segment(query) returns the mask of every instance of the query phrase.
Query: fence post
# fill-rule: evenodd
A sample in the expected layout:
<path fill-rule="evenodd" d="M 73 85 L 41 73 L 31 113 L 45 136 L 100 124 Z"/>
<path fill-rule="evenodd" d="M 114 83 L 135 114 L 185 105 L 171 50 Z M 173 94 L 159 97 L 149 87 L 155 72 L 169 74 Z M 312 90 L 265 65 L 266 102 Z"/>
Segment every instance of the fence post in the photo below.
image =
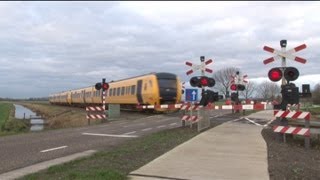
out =
<path fill-rule="evenodd" d="M 310 148 L 310 138 L 311 134 L 310 132 L 310 136 L 305 136 L 305 148 L 308 149 Z M 305 120 L 305 128 L 310 129 L 310 121 L 306 119 Z"/>

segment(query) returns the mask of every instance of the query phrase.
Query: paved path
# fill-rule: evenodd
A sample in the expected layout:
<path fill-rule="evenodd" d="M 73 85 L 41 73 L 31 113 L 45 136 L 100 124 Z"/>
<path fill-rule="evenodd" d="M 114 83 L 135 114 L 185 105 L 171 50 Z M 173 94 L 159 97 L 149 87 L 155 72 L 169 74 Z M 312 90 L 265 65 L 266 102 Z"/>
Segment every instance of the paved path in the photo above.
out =
<path fill-rule="evenodd" d="M 266 144 L 261 134 L 261 127 L 250 124 L 245 124 L 237 122 L 228 122 L 204 132 L 161 156 L 137 170 L 130 173 L 129 178 L 134 180 L 145 179 L 157 179 L 161 178 L 170 179 L 184 179 L 201 180 L 212 179 L 257 180 L 269 179 L 267 159 L 267 149 Z"/>

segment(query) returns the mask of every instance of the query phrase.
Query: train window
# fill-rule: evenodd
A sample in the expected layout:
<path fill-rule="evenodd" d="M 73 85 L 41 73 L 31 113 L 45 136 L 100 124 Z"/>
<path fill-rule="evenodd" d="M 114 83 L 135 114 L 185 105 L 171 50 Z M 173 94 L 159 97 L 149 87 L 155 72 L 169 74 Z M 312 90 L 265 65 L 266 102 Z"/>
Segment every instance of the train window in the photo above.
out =
<path fill-rule="evenodd" d="M 112 90 L 114 89 L 109 89 L 109 96 L 112 96 L 112 92 L 114 92 Z"/>
<path fill-rule="evenodd" d="M 136 85 L 132 85 L 131 88 L 131 95 L 134 95 L 135 93 L 135 91 Z"/>
<path fill-rule="evenodd" d="M 144 89 L 146 92 L 147 88 L 147 83 L 145 83 L 144 85 Z"/>
<path fill-rule="evenodd" d="M 122 87 L 121 90 L 121 95 L 124 95 L 125 91 L 125 87 Z"/>
<path fill-rule="evenodd" d="M 120 94 L 120 87 L 118 87 L 117 90 L 117 96 L 121 95 Z"/>
<path fill-rule="evenodd" d="M 117 88 L 113 88 L 113 96 L 116 96 Z"/>
<path fill-rule="evenodd" d="M 176 86 L 176 80 L 174 79 L 158 79 L 159 87 L 162 88 L 176 88 L 177 84 Z"/>

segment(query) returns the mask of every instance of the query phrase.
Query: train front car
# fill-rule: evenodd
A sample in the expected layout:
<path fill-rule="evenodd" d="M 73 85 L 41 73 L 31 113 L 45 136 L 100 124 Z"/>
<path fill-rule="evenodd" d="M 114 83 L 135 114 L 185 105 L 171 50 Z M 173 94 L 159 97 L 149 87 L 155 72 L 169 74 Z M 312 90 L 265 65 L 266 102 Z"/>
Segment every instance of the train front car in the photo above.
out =
<path fill-rule="evenodd" d="M 160 105 L 166 104 L 164 105 L 170 105 L 180 103 L 181 99 L 181 92 L 182 92 L 180 79 L 179 79 L 177 75 L 170 73 L 155 73 L 158 84 L 159 95 Z M 155 111 L 162 112 L 166 111 L 179 110 L 177 109 L 159 108 L 155 108 Z"/>

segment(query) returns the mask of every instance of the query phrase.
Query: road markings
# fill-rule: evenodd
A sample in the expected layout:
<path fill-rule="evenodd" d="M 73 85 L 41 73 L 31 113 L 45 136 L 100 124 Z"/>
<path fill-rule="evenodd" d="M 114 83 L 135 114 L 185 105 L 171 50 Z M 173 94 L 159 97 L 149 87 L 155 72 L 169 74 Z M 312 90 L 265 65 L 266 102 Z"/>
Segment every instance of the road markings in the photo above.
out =
<path fill-rule="evenodd" d="M 136 131 L 131 131 L 133 132 L 124 133 L 124 135 L 128 135 L 136 133 Z"/>
<path fill-rule="evenodd" d="M 178 123 L 171 123 L 170 126 L 173 126 L 177 124 Z"/>
<path fill-rule="evenodd" d="M 235 119 L 230 122 L 235 122 L 240 120 L 243 119 L 242 116 L 241 118 Z"/>
<path fill-rule="evenodd" d="M 268 126 L 275 120 L 276 120 L 275 116 L 273 119 L 269 120 L 269 122 L 264 125 L 264 127 Z"/>
<path fill-rule="evenodd" d="M 112 137 L 121 137 L 134 138 L 139 136 L 131 135 L 122 135 L 108 134 L 104 134 L 90 133 L 82 133 L 82 135 L 86 135 L 97 136 Z"/>
<path fill-rule="evenodd" d="M 142 129 L 142 131 L 148 131 L 152 129 L 153 128 L 144 128 L 146 129 Z"/>
<path fill-rule="evenodd" d="M 157 128 L 163 128 L 167 126 L 165 125 L 159 125 L 161 126 L 157 126 Z"/>
<path fill-rule="evenodd" d="M 47 152 L 56 150 L 61 149 L 68 147 L 69 146 L 60 146 L 62 147 L 58 147 L 44 150 L 40 151 L 40 152 L 44 153 L 42 152 Z"/>
<path fill-rule="evenodd" d="M 255 122 L 254 121 L 249 119 L 250 118 L 245 117 L 244 119 L 245 119 L 250 122 L 258 126 L 264 126 L 260 124 Z"/>

